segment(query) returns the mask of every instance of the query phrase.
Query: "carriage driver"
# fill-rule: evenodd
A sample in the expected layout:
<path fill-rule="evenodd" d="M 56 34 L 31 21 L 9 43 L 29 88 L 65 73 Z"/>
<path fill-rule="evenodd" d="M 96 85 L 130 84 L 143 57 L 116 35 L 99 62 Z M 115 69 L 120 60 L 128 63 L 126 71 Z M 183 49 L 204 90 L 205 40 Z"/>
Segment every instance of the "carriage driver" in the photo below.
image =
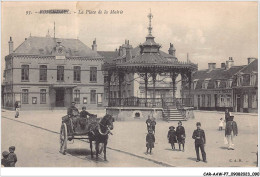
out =
<path fill-rule="evenodd" d="M 75 106 L 75 102 L 74 101 L 70 104 L 72 105 L 68 108 L 67 113 L 67 115 L 70 117 L 79 115 L 79 111 L 78 110 Z"/>
<path fill-rule="evenodd" d="M 83 105 L 82 110 L 80 113 L 80 117 L 83 118 L 87 118 L 87 116 L 96 116 L 94 114 L 90 114 L 87 110 L 86 112 L 86 106 L 84 106 Z"/>

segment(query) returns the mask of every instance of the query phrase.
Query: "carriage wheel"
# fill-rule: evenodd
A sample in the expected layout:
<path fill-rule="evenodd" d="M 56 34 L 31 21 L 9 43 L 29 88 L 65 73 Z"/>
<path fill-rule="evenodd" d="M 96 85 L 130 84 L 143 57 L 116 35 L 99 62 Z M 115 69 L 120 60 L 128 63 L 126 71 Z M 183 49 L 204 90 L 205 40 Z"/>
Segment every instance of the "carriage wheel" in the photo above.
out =
<path fill-rule="evenodd" d="M 67 141 L 68 137 L 67 132 L 67 127 L 65 123 L 64 122 L 61 126 L 60 133 L 60 152 L 65 155 L 66 154 L 67 146 Z"/>

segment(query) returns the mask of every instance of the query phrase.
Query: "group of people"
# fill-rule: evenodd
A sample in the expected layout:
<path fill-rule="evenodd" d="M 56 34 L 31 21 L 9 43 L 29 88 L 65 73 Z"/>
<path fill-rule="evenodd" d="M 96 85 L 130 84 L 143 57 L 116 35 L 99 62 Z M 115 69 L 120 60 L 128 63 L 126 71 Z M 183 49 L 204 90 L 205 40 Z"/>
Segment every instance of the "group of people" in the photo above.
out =
<path fill-rule="evenodd" d="M 152 151 L 152 148 L 154 148 L 155 138 L 154 133 L 155 135 L 155 127 L 156 123 L 155 118 L 153 118 L 151 119 L 150 115 L 148 115 L 148 119 L 146 120 L 147 128 L 148 133 L 146 137 L 146 144 L 147 150 L 146 154 L 150 153 L 151 155 Z"/>
<path fill-rule="evenodd" d="M 3 158 L 1 160 L 1 166 L 4 167 L 15 167 L 15 165 L 17 161 L 17 157 L 15 153 L 14 154 L 15 149 L 15 146 L 11 146 L 10 148 L 9 146 L 9 152 L 5 151 L 2 154 Z"/>
<path fill-rule="evenodd" d="M 182 151 L 184 152 L 185 139 L 186 137 L 185 133 L 185 129 L 182 125 L 182 123 L 180 120 L 177 127 L 175 132 L 175 128 L 174 126 L 170 126 L 169 128 L 168 135 L 167 134 L 168 141 L 171 145 L 171 147 L 174 151 L 175 149 L 175 143 L 178 143 L 179 145 L 179 151 L 181 151 L 181 145 L 183 146 L 183 150 Z"/>

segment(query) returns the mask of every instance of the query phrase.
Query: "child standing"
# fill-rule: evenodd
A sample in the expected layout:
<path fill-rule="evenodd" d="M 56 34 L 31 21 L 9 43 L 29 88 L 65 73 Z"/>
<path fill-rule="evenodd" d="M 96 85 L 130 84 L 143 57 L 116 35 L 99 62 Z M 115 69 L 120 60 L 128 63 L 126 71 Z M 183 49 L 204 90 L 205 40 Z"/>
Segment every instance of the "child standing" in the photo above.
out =
<path fill-rule="evenodd" d="M 219 131 L 222 131 L 224 126 L 224 119 L 222 118 L 220 118 L 219 127 Z"/>
<path fill-rule="evenodd" d="M 10 163 L 10 167 L 15 167 L 15 163 L 17 162 L 17 157 L 15 153 L 14 154 L 15 148 L 15 146 L 11 146 L 10 148 L 9 146 L 9 152 L 8 159 Z"/>
<path fill-rule="evenodd" d="M 171 145 L 172 149 L 175 149 L 175 144 L 173 143 L 177 143 L 176 135 L 176 131 L 174 129 L 176 128 L 174 126 L 170 126 L 169 129 L 171 130 L 168 131 L 168 135 L 167 136 L 168 140 Z"/>
<path fill-rule="evenodd" d="M 154 130 L 150 129 L 149 128 L 148 133 L 146 137 L 146 141 L 147 153 L 146 151 L 147 155 L 149 150 L 150 150 L 150 155 L 152 151 L 152 148 L 154 148 L 155 137 L 153 133 L 153 131 Z"/>
<path fill-rule="evenodd" d="M 18 118 L 19 116 L 19 114 L 20 106 L 18 101 L 16 101 L 15 104 L 15 109 L 16 115 L 15 113 L 15 118 Z"/>
<path fill-rule="evenodd" d="M 181 145 L 183 145 L 183 151 L 184 153 L 185 138 L 186 138 L 185 129 L 182 125 L 182 123 L 180 120 L 178 123 L 178 127 L 176 129 L 176 133 L 179 146 L 179 151 L 181 151 Z"/>
<path fill-rule="evenodd" d="M 3 158 L 1 160 L 1 165 L 5 167 L 10 167 L 10 161 L 9 163 L 8 156 L 10 154 L 6 151 L 5 150 L 2 154 Z"/>

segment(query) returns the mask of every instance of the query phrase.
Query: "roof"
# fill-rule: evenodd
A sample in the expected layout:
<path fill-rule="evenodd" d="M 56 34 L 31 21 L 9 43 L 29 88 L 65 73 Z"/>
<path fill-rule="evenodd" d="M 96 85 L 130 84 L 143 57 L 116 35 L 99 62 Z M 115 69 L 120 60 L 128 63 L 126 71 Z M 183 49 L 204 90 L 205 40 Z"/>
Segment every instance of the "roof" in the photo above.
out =
<path fill-rule="evenodd" d="M 214 69 L 210 71 L 208 69 L 204 70 L 200 70 L 196 71 L 193 75 L 193 80 L 197 79 L 200 80 L 210 79 L 211 80 L 219 80 L 232 78 L 233 76 L 234 75 L 241 70 L 244 66 L 233 66 L 229 69 L 221 68 Z"/>
<path fill-rule="evenodd" d="M 242 69 L 241 68 L 240 73 L 247 74 L 251 74 L 253 72 L 258 72 L 258 59 L 256 59 L 250 63 Z"/>
<path fill-rule="evenodd" d="M 34 37 L 30 36 L 30 37 L 26 39 L 23 43 L 14 50 L 14 54 L 38 55 L 53 55 L 53 52 L 57 45 L 57 42 L 60 42 L 60 46 L 64 47 L 66 54 L 67 57 L 90 57 L 88 58 L 95 57 L 101 57 L 97 52 L 92 50 L 78 39 L 69 39 L 61 38 L 41 37 Z"/>
<path fill-rule="evenodd" d="M 105 62 L 110 62 L 108 63 L 113 62 L 114 59 L 118 57 L 119 54 L 118 51 L 97 51 L 97 53 L 105 58 Z"/>

